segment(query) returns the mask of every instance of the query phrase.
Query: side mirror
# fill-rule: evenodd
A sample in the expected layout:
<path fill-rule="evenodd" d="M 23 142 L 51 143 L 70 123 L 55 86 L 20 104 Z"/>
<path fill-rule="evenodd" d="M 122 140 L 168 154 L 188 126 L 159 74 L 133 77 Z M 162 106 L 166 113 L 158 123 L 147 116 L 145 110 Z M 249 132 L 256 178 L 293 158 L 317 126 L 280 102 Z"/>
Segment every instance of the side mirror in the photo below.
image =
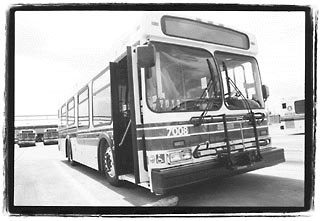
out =
<path fill-rule="evenodd" d="M 264 85 L 262 85 L 262 93 L 264 101 L 266 101 L 269 96 L 269 90 L 268 86 Z"/>
<path fill-rule="evenodd" d="M 155 51 L 153 46 L 151 45 L 147 45 L 149 46 L 141 46 L 137 48 L 138 66 L 141 68 L 149 68 L 155 66 Z"/>

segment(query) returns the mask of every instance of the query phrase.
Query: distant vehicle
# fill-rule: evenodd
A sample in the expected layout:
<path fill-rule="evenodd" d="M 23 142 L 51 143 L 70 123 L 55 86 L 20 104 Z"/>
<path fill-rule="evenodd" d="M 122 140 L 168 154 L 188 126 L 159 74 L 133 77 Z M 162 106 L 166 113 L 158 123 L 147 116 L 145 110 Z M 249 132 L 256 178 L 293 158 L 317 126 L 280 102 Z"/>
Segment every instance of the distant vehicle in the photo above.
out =
<path fill-rule="evenodd" d="M 115 51 L 110 50 L 110 64 L 72 96 L 68 97 L 59 108 L 59 143 L 58 148 L 71 164 L 78 162 L 101 172 L 112 185 L 118 185 L 120 180 L 125 180 L 147 188 L 155 194 L 163 194 L 170 189 L 215 178 L 243 173 L 285 162 L 283 149 L 272 146 L 265 106 L 265 102 L 269 95 L 268 87 L 262 83 L 256 58 L 257 50 L 257 43 L 253 35 L 215 24 L 194 19 L 152 14 L 144 19 L 129 37 L 115 45 Z"/>
<path fill-rule="evenodd" d="M 36 142 L 43 142 L 43 133 L 37 133 L 36 140 Z"/>
<path fill-rule="evenodd" d="M 44 132 L 43 137 L 43 141 L 44 145 L 51 144 L 58 144 L 58 130 L 55 128 L 48 128 L 50 129 L 45 129 Z"/>
<path fill-rule="evenodd" d="M 289 98 L 287 99 L 283 99 L 282 101 L 281 122 L 280 129 L 290 133 L 299 134 L 305 133 L 305 99 Z"/>
<path fill-rule="evenodd" d="M 26 146 L 35 146 L 36 140 L 36 134 L 35 130 L 21 130 L 20 132 L 19 130 L 18 139 L 18 143 L 19 147 Z"/>

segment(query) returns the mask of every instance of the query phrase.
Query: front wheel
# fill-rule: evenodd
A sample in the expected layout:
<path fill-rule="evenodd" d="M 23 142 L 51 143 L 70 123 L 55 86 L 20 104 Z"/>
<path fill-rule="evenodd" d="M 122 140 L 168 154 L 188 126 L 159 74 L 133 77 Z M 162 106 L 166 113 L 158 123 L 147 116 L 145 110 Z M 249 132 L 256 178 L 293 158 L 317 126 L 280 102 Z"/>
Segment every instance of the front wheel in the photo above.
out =
<path fill-rule="evenodd" d="M 107 179 L 110 184 L 114 186 L 118 186 L 119 185 L 119 181 L 115 166 L 115 157 L 114 152 L 110 146 L 105 145 L 103 148 L 102 153 L 102 157 L 101 155 L 102 160 L 102 164 L 103 168 L 102 167 L 103 172 Z"/>

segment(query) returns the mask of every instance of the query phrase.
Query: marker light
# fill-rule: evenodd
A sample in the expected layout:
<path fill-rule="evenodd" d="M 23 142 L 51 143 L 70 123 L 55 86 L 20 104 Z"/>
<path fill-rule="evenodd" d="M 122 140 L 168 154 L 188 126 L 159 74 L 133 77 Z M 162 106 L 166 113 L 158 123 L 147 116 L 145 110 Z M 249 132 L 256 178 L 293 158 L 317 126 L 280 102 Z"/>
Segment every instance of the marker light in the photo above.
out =
<path fill-rule="evenodd" d="M 191 150 L 189 149 L 185 149 L 177 151 L 169 153 L 168 154 L 168 161 L 169 165 L 170 163 L 174 163 L 179 161 L 183 161 L 186 160 L 191 159 Z"/>

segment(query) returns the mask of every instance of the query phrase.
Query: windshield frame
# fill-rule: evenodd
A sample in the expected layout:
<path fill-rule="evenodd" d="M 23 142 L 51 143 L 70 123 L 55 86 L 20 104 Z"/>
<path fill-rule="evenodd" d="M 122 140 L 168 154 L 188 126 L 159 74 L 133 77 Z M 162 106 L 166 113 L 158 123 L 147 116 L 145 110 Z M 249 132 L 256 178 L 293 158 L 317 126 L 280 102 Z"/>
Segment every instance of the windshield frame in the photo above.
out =
<path fill-rule="evenodd" d="M 224 85 L 225 81 L 223 80 L 223 76 L 222 72 L 219 67 L 219 65 L 217 53 L 230 54 L 230 55 L 246 57 L 252 59 L 254 62 L 256 66 L 257 72 L 257 77 L 259 78 L 260 84 L 257 88 L 258 88 L 262 96 L 262 82 L 261 75 L 258 62 L 256 58 L 254 56 L 245 54 L 241 54 L 227 51 L 217 50 L 215 51 L 214 52 L 214 58 L 216 63 L 218 67 L 219 74 L 222 80 L 221 81 L 222 85 L 223 97 L 223 101 L 224 105 L 228 110 L 235 111 L 242 110 L 255 109 L 262 110 L 260 109 L 265 109 L 265 102 L 262 97 L 260 106 L 261 107 L 257 108 L 253 107 L 249 108 L 245 105 L 245 107 L 243 108 L 230 108 L 227 102 L 226 96 L 224 95 L 228 92 L 226 90 L 225 92 L 225 87 L 228 87 Z M 259 83 L 254 79 L 254 83 L 255 85 Z M 247 99 L 248 101 L 253 99 Z M 255 89 L 256 91 L 256 86 Z"/>
<path fill-rule="evenodd" d="M 154 43 L 170 45 L 187 48 L 196 49 L 194 50 L 204 51 L 210 55 L 210 61 L 212 65 L 215 69 L 217 73 L 217 79 L 219 84 L 220 90 L 220 95 L 219 108 L 213 110 L 211 109 L 207 111 L 220 111 L 223 106 L 224 101 L 223 100 L 223 85 L 220 71 L 217 64 L 214 54 L 207 49 L 202 47 L 190 46 L 188 45 L 178 44 L 171 42 L 154 41 L 150 41 L 150 44 L 154 45 Z M 146 105 L 150 111 L 157 114 L 170 113 L 178 113 L 203 112 L 206 107 L 204 109 L 194 110 L 167 110 L 157 111 L 152 108 L 149 104 L 148 99 L 148 95 L 147 82 L 148 78 L 146 77 L 149 71 L 152 71 L 149 69 L 145 68 L 144 86 L 145 88 L 145 101 L 144 101 Z M 208 83 L 211 79 L 211 76 L 210 71 L 208 66 Z M 210 105 L 210 101 L 205 101 L 203 102 L 207 104 L 205 105 Z M 197 98 L 200 99 L 200 96 Z"/>

